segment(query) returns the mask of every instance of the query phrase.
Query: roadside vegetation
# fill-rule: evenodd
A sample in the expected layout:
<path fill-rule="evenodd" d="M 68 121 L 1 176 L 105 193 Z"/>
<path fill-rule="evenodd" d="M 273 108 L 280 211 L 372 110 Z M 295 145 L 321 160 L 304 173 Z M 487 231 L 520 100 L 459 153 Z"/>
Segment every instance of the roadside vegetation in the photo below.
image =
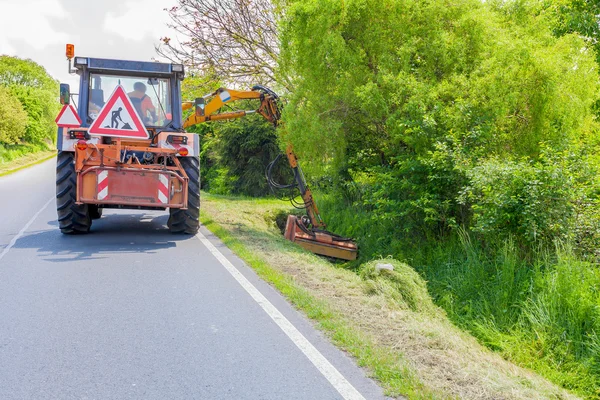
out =
<path fill-rule="evenodd" d="M 408 262 L 429 282 L 429 292 L 455 323 L 473 333 L 483 343 L 521 365 L 532 368 L 562 386 L 589 398 L 600 396 L 600 312 L 598 257 L 599 240 L 598 129 L 595 105 L 598 99 L 598 67 L 593 49 L 577 34 L 556 35 L 553 28 L 558 16 L 537 2 L 428 2 L 361 2 L 297 1 L 290 6 L 283 23 L 281 64 L 299 78 L 286 114 L 288 135 L 304 159 L 313 160 L 306 166 L 325 195 L 321 209 L 333 230 L 359 239 L 362 260 L 389 255 Z"/>
<path fill-rule="evenodd" d="M 288 213 L 293 212 L 288 202 L 279 200 L 234 197 L 203 194 L 201 222 L 285 296 L 317 324 L 335 344 L 355 357 L 359 365 L 367 369 L 367 373 L 379 382 L 389 396 L 405 396 L 411 399 L 570 399 L 575 397 L 532 372 L 518 367 L 486 349 L 473 338 L 453 325 L 441 308 L 435 305 L 422 276 L 405 263 L 389 258 L 372 260 L 364 263 L 355 271 L 307 252 L 284 239 L 280 232 Z M 394 271 L 378 270 L 378 264 L 393 265 Z"/>
<path fill-rule="evenodd" d="M 4 171 L 9 167 L 5 165 L 32 153 L 48 152 L 56 139 L 56 127 L 54 120 L 60 107 L 58 103 L 58 82 L 48 75 L 44 68 L 32 61 L 8 56 L 0 56 L 0 165 Z M 28 160 L 32 161 L 35 156 L 28 156 Z"/>
<path fill-rule="evenodd" d="M 257 0 L 232 4 L 216 0 L 197 4 L 183 1 L 169 11 L 180 30 L 195 23 L 210 27 L 179 48 L 163 37 L 162 52 L 190 65 L 219 66 L 211 73 L 216 81 L 248 87 L 255 83 L 269 84 L 285 95 L 284 124 L 273 137 L 268 126 L 252 120 L 212 125 L 203 131 L 203 163 L 208 166 L 206 190 L 222 194 L 265 195 L 258 183 L 245 187 L 246 178 L 260 180 L 277 137 L 279 149 L 292 142 L 331 230 L 358 239 L 361 259 L 339 267 L 364 279 L 369 261 L 390 256 L 410 266 L 426 284 L 428 295 L 453 323 L 508 360 L 535 371 L 568 390 L 587 398 L 600 398 L 600 222 L 599 73 L 600 51 L 599 8 L 595 2 L 568 0 L 447 1 L 377 0 Z M 241 25 L 259 11 L 265 34 L 230 34 L 221 21 Z M 385 293 L 401 305 L 406 282 L 386 285 Z M 282 169 L 280 183 L 290 179 Z M 221 48 L 205 44 L 228 43 Z"/>

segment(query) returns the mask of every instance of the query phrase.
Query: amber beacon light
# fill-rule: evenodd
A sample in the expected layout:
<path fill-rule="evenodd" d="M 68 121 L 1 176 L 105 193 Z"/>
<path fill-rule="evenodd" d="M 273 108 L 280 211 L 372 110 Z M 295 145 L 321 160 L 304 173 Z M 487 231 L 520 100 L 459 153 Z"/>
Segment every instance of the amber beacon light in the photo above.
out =
<path fill-rule="evenodd" d="M 66 44 L 66 56 L 68 60 L 70 60 L 74 58 L 75 51 L 74 49 L 74 45 L 72 44 Z"/>

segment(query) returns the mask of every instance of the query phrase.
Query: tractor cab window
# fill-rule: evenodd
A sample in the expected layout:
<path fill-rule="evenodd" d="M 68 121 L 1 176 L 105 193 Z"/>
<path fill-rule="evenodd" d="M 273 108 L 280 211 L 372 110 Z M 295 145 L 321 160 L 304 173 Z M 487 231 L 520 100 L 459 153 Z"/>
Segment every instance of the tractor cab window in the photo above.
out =
<path fill-rule="evenodd" d="M 157 127 L 163 127 L 169 124 L 172 118 L 170 91 L 170 83 L 168 79 L 158 78 L 113 76 L 109 75 L 91 74 L 90 79 L 90 92 L 88 110 L 88 115 L 93 121 L 97 118 L 100 111 L 118 85 L 123 86 L 137 113 L 146 126 Z"/>

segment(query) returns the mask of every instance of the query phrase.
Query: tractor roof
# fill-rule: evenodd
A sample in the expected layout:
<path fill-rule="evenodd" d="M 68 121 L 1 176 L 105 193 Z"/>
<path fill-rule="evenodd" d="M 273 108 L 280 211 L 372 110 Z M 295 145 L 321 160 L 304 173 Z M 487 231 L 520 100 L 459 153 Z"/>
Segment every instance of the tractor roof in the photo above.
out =
<path fill-rule="evenodd" d="M 179 75 L 180 79 L 183 79 L 184 73 L 184 68 L 182 64 L 176 64 L 155 62 L 119 60 L 82 57 L 75 57 L 74 64 L 76 69 L 81 71 L 86 70 L 93 73 L 100 73 L 124 75 L 148 76 L 157 77 L 170 77 L 174 75 Z"/>

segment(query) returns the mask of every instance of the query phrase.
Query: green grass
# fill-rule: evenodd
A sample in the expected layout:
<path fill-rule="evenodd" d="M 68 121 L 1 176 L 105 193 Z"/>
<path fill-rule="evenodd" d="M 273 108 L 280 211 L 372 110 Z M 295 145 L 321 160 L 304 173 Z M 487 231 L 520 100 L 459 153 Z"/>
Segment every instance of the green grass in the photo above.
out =
<path fill-rule="evenodd" d="M 4 145 L 0 144 L 0 176 L 7 175 L 28 167 L 42 162 L 51 158 L 56 155 L 56 150 L 49 150 L 46 146 L 28 145 Z"/>
<path fill-rule="evenodd" d="M 419 268 L 430 282 L 430 290 L 439 305 L 447 311 L 451 319 L 474 334 L 482 343 L 499 352 L 506 358 L 540 373 L 559 385 L 588 398 L 600 398 L 600 340 L 596 333 L 600 331 L 600 272 L 596 266 L 578 260 L 569 249 L 558 248 L 555 253 L 541 252 L 535 255 L 535 262 L 526 262 L 518 257 L 514 244 L 508 241 L 493 255 L 470 242 L 464 242 L 459 245 L 441 245 L 424 258 Z"/>
<path fill-rule="evenodd" d="M 428 281 L 427 287 L 436 304 L 444 309 L 452 321 L 475 336 L 480 342 L 509 360 L 539 373 L 553 382 L 586 398 L 600 399 L 600 271 L 597 265 L 580 260 L 568 246 L 557 245 L 555 249 L 538 249 L 523 255 L 521 248 L 510 239 L 499 243 L 492 240 L 483 241 L 463 232 L 451 236 L 442 241 L 409 235 L 393 221 L 375 221 L 373 213 L 339 204 L 326 196 L 319 206 L 334 231 L 358 238 L 362 260 L 357 261 L 353 267 L 372 257 L 389 255 L 408 262 Z"/>
<path fill-rule="evenodd" d="M 431 296 L 431 285 L 407 263 L 388 258 L 359 263 L 333 263 L 309 253 L 284 239 L 275 224 L 291 211 L 288 203 L 270 199 L 257 199 L 203 194 L 201 221 L 229 247 L 257 271 L 259 276 L 274 286 L 323 330 L 336 345 L 354 356 L 360 366 L 365 367 L 390 396 L 404 395 L 410 398 L 448 398 L 565 399 L 573 397 L 532 372 L 517 367 L 482 346 L 471 336 L 453 325 L 444 311 L 437 306 Z M 394 271 L 377 271 L 376 264 L 382 262 L 394 265 Z"/>
<path fill-rule="evenodd" d="M 293 304 L 310 318 L 317 322 L 320 329 L 328 333 L 335 344 L 351 354 L 356 358 L 358 365 L 368 368 L 390 396 L 405 395 L 412 399 L 435 399 L 444 397 L 425 387 L 413 371 L 409 368 L 399 352 L 393 353 L 387 349 L 376 345 L 368 338 L 355 329 L 340 315 L 332 310 L 326 302 L 319 300 L 297 284 L 289 277 L 273 268 L 258 255 L 246 247 L 243 242 L 237 239 L 213 220 L 210 215 L 202 210 L 200 219 L 203 225 L 218 237 L 233 251 L 257 272 L 260 277 L 274 286 Z"/>

